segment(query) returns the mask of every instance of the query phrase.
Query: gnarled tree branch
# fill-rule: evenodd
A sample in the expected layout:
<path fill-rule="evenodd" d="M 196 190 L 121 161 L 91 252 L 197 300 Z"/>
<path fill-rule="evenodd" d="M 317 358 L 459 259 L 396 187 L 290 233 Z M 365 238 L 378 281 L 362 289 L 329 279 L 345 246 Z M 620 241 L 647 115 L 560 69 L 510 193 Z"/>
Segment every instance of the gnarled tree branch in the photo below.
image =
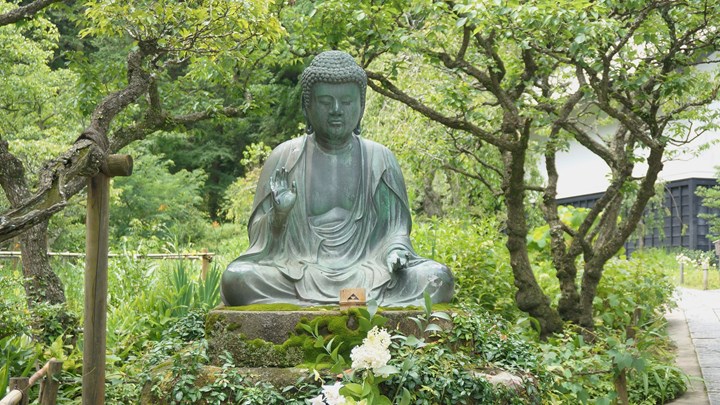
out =
<path fill-rule="evenodd" d="M 52 4 L 63 0 L 36 0 L 30 3 L 12 10 L 6 13 L 0 15 L 0 26 L 3 26 L 11 24 L 33 16 L 40 11 Z"/>

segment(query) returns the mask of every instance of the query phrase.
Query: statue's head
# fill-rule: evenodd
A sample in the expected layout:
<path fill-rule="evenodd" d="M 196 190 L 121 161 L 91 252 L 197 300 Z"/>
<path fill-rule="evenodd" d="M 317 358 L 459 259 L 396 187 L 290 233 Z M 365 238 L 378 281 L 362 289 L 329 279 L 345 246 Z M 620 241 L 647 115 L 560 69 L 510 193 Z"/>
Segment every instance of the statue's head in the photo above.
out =
<path fill-rule="evenodd" d="M 306 120 L 308 133 L 314 132 L 312 126 L 308 118 L 308 109 L 312 100 L 314 86 L 319 83 L 338 84 L 352 83 L 357 85 L 359 89 L 360 101 L 360 114 L 356 128 L 352 131 L 356 134 L 360 134 L 360 123 L 365 106 L 365 100 L 367 84 L 367 75 L 363 70 L 348 53 L 340 51 L 333 50 L 323 52 L 317 55 L 303 72 L 301 76 L 302 98 L 302 107 Z"/>

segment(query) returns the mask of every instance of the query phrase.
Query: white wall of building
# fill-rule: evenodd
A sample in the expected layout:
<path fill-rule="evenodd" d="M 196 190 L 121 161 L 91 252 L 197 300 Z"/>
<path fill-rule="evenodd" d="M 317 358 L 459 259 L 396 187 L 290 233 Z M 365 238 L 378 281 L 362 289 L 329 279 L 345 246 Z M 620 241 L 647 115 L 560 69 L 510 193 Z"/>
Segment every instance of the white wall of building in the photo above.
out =
<path fill-rule="evenodd" d="M 567 151 L 558 153 L 556 162 L 559 175 L 558 186 L 558 198 L 562 198 L 602 192 L 609 186 L 608 178 L 609 168 L 602 160 L 580 144 L 572 143 Z M 664 181 L 671 181 L 689 178 L 716 178 L 716 166 L 720 166 L 720 132 L 707 132 L 682 149 L 673 148 L 673 156 L 670 160 L 666 160 L 660 178 Z M 638 165 L 635 175 L 642 175 L 645 169 L 643 165 Z M 695 151 L 701 146 L 706 144 L 711 144 L 706 150 L 699 152 Z"/>

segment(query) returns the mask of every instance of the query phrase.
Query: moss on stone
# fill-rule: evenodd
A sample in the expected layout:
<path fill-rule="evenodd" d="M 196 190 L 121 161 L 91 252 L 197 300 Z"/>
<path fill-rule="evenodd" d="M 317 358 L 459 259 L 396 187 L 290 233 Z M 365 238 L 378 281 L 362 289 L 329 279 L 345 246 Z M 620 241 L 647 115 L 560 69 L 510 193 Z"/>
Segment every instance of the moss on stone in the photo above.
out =
<path fill-rule="evenodd" d="M 332 340 L 331 351 L 339 346 L 338 354 L 348 359 L 352 348 L 360 344 L 370 326 L 361 327 L 361 320 L 367 316 L 367 309 L 360 307 L 340 311 L 334 310 L 328 313 L 312 313 L 286 325 L 291 336 L 271 341 L 253 338 L 258 336 L 255 329 L 267 327 L 267 321 L 258 322 L 256 326 L 245 331 L 246 325 L 241 325 L 238 316 L 223 315 L 221 311 L 211 312 L 206 319 L 206 330 L 209 343 L 209 352 L 214 364 L 221 364 L 219 357 L 224 351 L 230 352 L 237 366 L 252 367 L 288 367 L 306 363 L 316 362 L 327 354 L 326 346 Z M 402 330 L 407 334 L 420 334 L 415 325 L 407 316 L 421 316 L 425 311 L 410 311 L 406 307 L 396 311 L 385 307 L 372 319 L 372 325 L 384 326 L 388 321 L 387 315 L 394 319 L 389 328 Z M 298 306 L 287 304 L 264 304 L 230 308 L 245 311 L 280 312 L 278 309 L 292 310 Z M 451 307 L 437 305 L 432 309 L 441 311 Z M 241 326 L 244 333 L 248 333 L 252 338 L 242 335 L 239 330 Z M 312 335 L 317 331 L 318 338 Z M 397 315 L 401 312 L 409 314 Z M 262 319 L 263 315 L 257 314 Z M 283 321 L 274 325 L 280 325 Z"/>
<path fill-rule="evenodd" d="M 338 310 L 338 305 L 324 306 L 311 306 L 309 307 L 283 303 L 274 303 L 272 304 L 255 304 L 243 306 L 235 306 L 216 308 L 218 309 L 230 311 L 249 311 L 247 312 L 256 311 L 321 311 L 334 310 Z"/>
<path fill-rule="evenodd" d="M 226 352 L 230 353 L 236 365 L 244 367 L 292 367 L 302 362 L 304 358 L 302 350 L 298 347 L 292 347 L 284 345 L 278 345 L 259 339 L 248 340 L 242 334 L 226 333 L 213 335 L 208 346 L 208 355 L 212 364 L 218 365 L 222 365 L 221 355 Z"/>
<path fill-rule="evenodd" d="M 315 362 L 319 356 L 327 354 L 325 347 L 331 340 L 333 341 L 331 350 L 339 346 L 338 354 L 348 358 L 352 348 L 361 344 L 367 332 L 360 328 L 360 321 L 361 314 L 358 308 L 351 308 L 338 314 L 322 315 L 309 319 L 304 317 L 295 327 L 294 335 L 282 344 L 287 347 L 297 347 L 301 348 L 306 362 Z M 387 320 L 380 316 L 375 316 L 373 324 L 384 324 Z M 320 341 L 306 330 L 317 331 Z"/>

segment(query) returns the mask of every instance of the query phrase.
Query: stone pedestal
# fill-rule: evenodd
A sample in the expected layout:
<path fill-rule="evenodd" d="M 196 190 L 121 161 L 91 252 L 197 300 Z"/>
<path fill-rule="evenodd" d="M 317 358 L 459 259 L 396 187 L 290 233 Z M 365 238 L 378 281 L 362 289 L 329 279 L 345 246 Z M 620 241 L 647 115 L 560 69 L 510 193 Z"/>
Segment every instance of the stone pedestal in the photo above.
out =
<path fill-rule="evenodd" d="M 342 311 L 334 309 L 274 311 L 246 311 L 244 307 L 221 307 L 210 312 L 206 319 L 206 334 L 208 341 L 208 354 L 214 364 L 221 364 L 220 356 L 226 351 L 231 353 L 237 366 L 244 367 L 291 367 L 304 363 L 314 363 L 318 357 L 326 353 L 325 346 L 333 339 L 332 348 L 340 346 L 339 353 L 348 358 L 352 347 L 359 345 L 370 327 L 357 308 Z M 372 324 L 377 324 L 379 320 L 384 319 L 383 327 L 390 331 L 396 330 L 406 336 L 413 335 L 421 337 L 422 333 L 411 318 L 424 316 L 425 312 L 416 310 L 386 310 L 378 313 Z M 317 346 L 318 336 L 324 340 L 323 345 Z M 317 329 L 317 337 L 313 335 Z"/>
<path fill-rule="evenodd" d="M 219 307 L 208 314 L 206 325 L 206 331 L 211 332 L 221 327 L 227 332 L 240 335 L 249 340 L 259 339 L 276 344 L 282 344 L 295 333 L 296 326 L 303 320 L 310 321 L 318 317 L 338 317 L 348 313 L 347 311 L 333 310 L 264 311 L 249 311 L 239 310 L 234 307 Z M 399 330 L 402 334 L 419 336 L 421 332 L 410 318 L 424 315 L 424 311 L 410 310 L 387 310 L 377 314 L 382 317 L 387 318 L 387 323 L 383 327 L 389 330 Z M 358 329 L 357 319 L 350 317 L 348 321 L 348 329 Z"/>

